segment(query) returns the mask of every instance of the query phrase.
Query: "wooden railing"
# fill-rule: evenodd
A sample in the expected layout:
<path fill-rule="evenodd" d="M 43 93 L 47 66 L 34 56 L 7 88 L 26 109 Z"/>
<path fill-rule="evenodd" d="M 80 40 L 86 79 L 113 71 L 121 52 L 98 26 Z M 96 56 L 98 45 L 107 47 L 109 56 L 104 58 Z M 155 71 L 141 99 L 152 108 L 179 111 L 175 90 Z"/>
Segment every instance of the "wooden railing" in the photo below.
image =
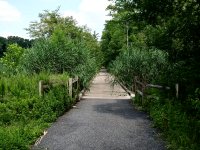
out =
<path fill-rule="evenodd" d="M 167 86 L 156 85 L 152 84 L 147 84 L 143 83 L 140 81 L 139 81 L 137 77 L 134 77 L 134 90 L 135 94 L 139 94 L 142 98 L 142 104 L 144 99 L 144 98 L 146 95 L 145 90 L 148 88 L 153 88 L 165 90 L 171 90 L 171 88 Z M 179 92 L 179 85 L 177 84 L 175 84 L 176 97 L 178 100 Z"/>
<path fill-rule="evenodd" d="M 64 82 L 51 81 L 51 80 L 47 83 L 46 84 L 43 80 L 39 81 L 39 95 L 42 96 L 53 86 L 60 85 L 65 85 L 67 87 L 66 90 L 67 93 L 70 97 L 75 98 L 73 97 L 77 94 L 73 95 L 74 91 L 77 92 L 78 92 L 79 86 L 79 79 L 77 75 L 75 78 L 70 78 Z"/>

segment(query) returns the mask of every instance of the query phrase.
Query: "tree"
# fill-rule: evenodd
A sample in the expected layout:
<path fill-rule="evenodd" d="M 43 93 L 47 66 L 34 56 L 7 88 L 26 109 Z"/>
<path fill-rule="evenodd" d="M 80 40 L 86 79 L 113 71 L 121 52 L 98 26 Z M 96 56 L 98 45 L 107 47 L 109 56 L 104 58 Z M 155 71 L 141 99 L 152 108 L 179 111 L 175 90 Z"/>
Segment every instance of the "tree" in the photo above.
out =
<path fill-rule="evenodd" d="M 199 105 L 200 65 L 200 17 L 200 1 L 196 0 L 113 0 L 109 0 L 113 2 L 108 8 L 113 19 L 106 23 L 102 38 L 101 47 L 103 48 L 104 54 L 112 54 L 110 55 L 106 55 L 106 59 L 109 64 L 109 69 L 117 78 L 122 80 L 128 87 L 132 87 L 131 83 L 133 83 L 133 75 L 139 77 L 141 81 L 149 83 L 157 83 L 170 86 L 173 92 L 174 84 L 179 82 L 179 100 L 177 101 L 172 93 L 167 96 L 159 94 L 153 90 L 151 91 L 147 91 L 159 97 L 152 101 L 151 98 L 146 101 L 145 106 L 147 108 L 155 106 L 155 101 L 159 103 L 160 111 L 156 106 L 154 112 L 158 113 L 155 118 L 164 118 L 159 116 L 162 111 L 165 113 L 174 109 L 176 114 L 179 107 L 181 116 L 187 116 L 184 123 L 180 125 L 177 119 L 174 123 L 170 113 L 169 118 L 162 122 L 164 125 L 164 130 L 167 131 L 167 136 L 170 135 L 168 131 L 174 131 L 177 123 L 177 129 L 179 130 L 181 125 L 184 132 L 185 130 L 184 136 L 180 136 L 183 132 L 171 132 L 179 136 L 173 136 L 172 146 L 175 143 L 175 149 L 179 149 L 183 148 L 190 149 L 197 149 L 199 146 L 199 122 L 199 115 L 200 109 Z M 116 33 L 118 38 L 122 37 L 126 32 L 118 32 L 123 29 L 128 31 L 127 34 L 127 40 L 123 40 L 121 44 L 123 48 L 116 54 L 117 46 Z M 114 53 L 118 56 L 113 57 Z M 127 23 L 127 29 L 124 24 Z M 128 48 L 124 48 L 126 44 Z M 170 99 L 174 101 L 169 101 Z"/>
<path fill-rule="evenodd" d="M 20 59 L 24 51 L 24 49 L 16 44 L 10 44 L 10 46 L 9 44 L 6 52 L 4 52 L 4 57 L 0 58 L 0 62 L 4 67 L 6 71 L 6 73 L 16 73 L 18 70 L 18 66 L 20 62 Z"/>
<path fill-rule="evenodd" d="M 122 48 L 127 46 L 124 44 L 126 40 L 126 31 L 124 29 L 124 25 L 114 21 L 108 21 L 103 31 L 101 39 L 101 51 L 103 52 L 105 59 L 105 65 L 107 65 L 111 60 L 115 60 L 115 59 L 119 54 Z"/>
<path fill-rule="evenodd" d="M 7 39 L 3 37 L 0 37 L 0 57 L 2 57 L 4 52 L 6 51 L 7 43 Z"/>
<path fill-rule="evenodd" d="M 77 25 L 76 21 L 71 17 L 62 17 L 59 13 L 59 8 L 54 11 L 45 11 L 39 14 L 40 20 L 39 22 L 32 22 L 27 30 L 28 30 L 32 37 L 38 38 L 37 39 L 33 47 L 26 52 L 22 60 L 22 65 L 27 71 L 32 72 L 50 71 L 51 72 L 61 73 L 66 70 L 70 74 L 80 72 L 80 70 L 85 71 L 86 69 L 82 70 L 85 65 L 89 63 L 89 59 L 91 62 L 95 61 L 97 66 L 99 66 L 102 58 L 102 56 L 97 39 L 94 35 L 91 34 L 91 30 L 86 26 L 81 27 Z"/>
<path fill-rule="evenodd" d="M 32 40 L 26 39 L 16 36 L 8 36 L 7 38 L 1 37 L 0 38 L 0 57 L 2 57 L 7 50 L 8 45 L 15 44 L 16 44 L 21 47 L 27 49 L 25 48 L 30 48 L 32 45 L 34 41 L 32 38 Z"/>
<path fill-rule="evenodd" d="M 61 15 L 59 13 L 59 7 L 57 10 L 51 11 L 46 10 L 42 13 L 39 13 L 40 22 L 35 21 L 31 22 L 28 29 L 27 27 L 26 29 L 32 38 L 41 38 L 45 37 L 46 38 L 51 36 L 56 28 L 58 27 L 66 32 L 67 32 L 67 34 L 66 36 L 73 38 L 79 37 L 79 39 L 81 38 L 80 34 L 82 31 L 83 30 L 76 26 L 77 23 L 76 22 L 72 17 L 61 17 Z"/>
<path fill-rule="evenodd" d="M 59 10 L 59 8 L 57 9 L 56 10 L 51 12 L 47 10 L 44 11 L 44 13 L 39 13 L 40 22 L 39 20 L 39 22 L 35 21 L 31 22 L 28 29 L 27 27 L 26 29 L 30 35 L 31 37 L 36 38 L 45 37 L 49 37 L 53 33 L 55 25 L 59 24 L 62 20 L 58 12 Z"/>
<path fill-rule="evenodd" d="M 178 82 L 181 84 L 183 91 L 180 92 L 185 96 L 182 97 L 185 99 L 189 93 L 193 92 L 199 86 L 200 33 L 199 26 L 200 26 L 200 2 L 195 0 L 166 0 L 166 1 L 161 0 L 111 0 L 113 2 L 107 9 L 110 11 L 110 14 L 113 17 L 111 21 L 107 22 L 102 36 L 102 49 L 106 55 L 106 59 L 108 62 L 116 58 L 120 53 L 119 47 L 125 47 L 125 45 L 129 45 L 129 46 L 145 47 L 145 49 L 157 48 L 168 53 L 168 58 L 172 66 L 176 66 L 176 70 L 170 81 L 171 83 Z M 127 35 L 127 40 L 123 39 L 121 37 L 126 37 L 124 35 Z M 117 39 L 121 39 L 120 41 L 124 41 L 121 43 Z M 195 74 L 195 76 L 191 76 L 191 74 Z M 128 29 L 126 34 L 125 30 Z M 125 23 L 127 23 L 127 29 Z M 117 46 L 120 43 L 119 47 Z M 116 29 L 115 27 L 119 27 Z"/>
<path fill-rule="evenodd" d="M 20 47 L 25 48 L 30 48 L 32 45 L 32 40 L 26 39 L 16 36 L 8 36 L 7 39 L 8 44 L 18 44 Z"/>

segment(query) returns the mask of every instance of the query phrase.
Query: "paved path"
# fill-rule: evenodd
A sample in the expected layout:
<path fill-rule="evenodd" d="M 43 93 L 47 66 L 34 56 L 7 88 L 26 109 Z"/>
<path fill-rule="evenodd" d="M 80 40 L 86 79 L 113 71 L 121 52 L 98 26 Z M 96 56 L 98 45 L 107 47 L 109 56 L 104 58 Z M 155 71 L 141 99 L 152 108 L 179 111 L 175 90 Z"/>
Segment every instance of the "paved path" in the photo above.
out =
<path fill-rule="evenodd" d="M 71 110 L 57 120 L 48 130 L 48 133 L 44 137 L 39 144 L 37 148 L 47 148 L 51 150 L 165 150 L 164 143 L 158 137 L 156 131 L 151 127 L 151 123 L 148 118 L 147 115 L 134 109 L 130 102 L 129 96 L 126 93 L 119 85 L 111 86 L 110 82 L 111 80 L 108 73 L 101 71 L 94 79 L 91 85 L 90 91 L 86 93 L 82 100 L 77 104 L 77 107 Z"/>

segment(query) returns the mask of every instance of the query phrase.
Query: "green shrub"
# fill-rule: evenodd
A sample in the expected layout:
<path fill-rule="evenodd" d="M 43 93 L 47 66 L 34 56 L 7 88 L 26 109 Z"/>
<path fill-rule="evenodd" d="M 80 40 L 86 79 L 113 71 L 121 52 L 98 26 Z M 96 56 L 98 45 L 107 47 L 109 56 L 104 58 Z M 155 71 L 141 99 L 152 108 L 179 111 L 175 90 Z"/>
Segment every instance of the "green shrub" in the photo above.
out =
<path fill-rule="evenodd" d="M 115 75 L 118 79 L 124 82 L 129 88 L 132 86 L 133 82 L 134 76 L 138 76 L 139 80 L 145 83 L 151 83 L 157 80 L 158 80 L 165 70 L 166 67 L 168 67 L 167 56 L 167 54 L 162 51 L 155 49 L 150 49 L 148 50 L 134 47 L 127 50 L 123 50 L 123 52 L 118 56 L 116 60 L 112 62 L 109 68 L 110 72 Z"/>
<path fill-rule="evenodd" d="M 49 38 L 42 38 L 37 40 L 31 49 L 27 50 L 24 54 L 22 60 L 21 67 L 26 71 L 31 73 L 35 72 L 38 73 L 44 71 L 48 71 L 54 73 L 59 73 L 68 72 L 69 74 L 73 74 L 78 66 L 85 66 L 88 61 L 90 61 L 91 57 L 90 51 L 87 47 L 84 41 L 80 42 L 75 39 L 71 39 L 71 38 L 66 36 L 64 32 L 61 29 L 57 28 L 53 33 L 53 35 Z"/>
<path fill-rule="evenodd" d="M 27 124 L 23 124 L 21 123 L 15 124 L 8 126 L 1 126 L 0 129 L 0 149 L 3 150 L 26 150 L 30 149 L 30 145 L 34 143 L 37 138 L 42 134 L 43 130 L 49 126 L 49 124 L 41 121 L 42 120 L 30 120 Z"/>
<path fill-rule="evenodd" d="M 0 102 L 0 149 L 12 150 L 15 149 L 29 149 L 31 144 L 38 138 L 49 123 L 53 122 L 59 116 L 72 106 L 74 99 L 70 98 L 66 92 L 67 91 L 67 87 L 63 85 L 57 85 L 51 88 L 51 90 L 42 97 L 39 96 L 38 89 L 38 84 L 41 79 L 48 83 L 51 79 L 52 80 L 60 82 L 65 82 L 69 79 L 67 74 L 59 75 L 51 75 L 47 73 L 42 73 L 38 75 L 37 74 L 29 75 L 19 74 L 15 76 L 7 77 L 1 77 L 0 83 L 2 92 Z"/>
<path fill-rule="evenodd" d="M 154 124 L 155 127 L 160 129 L 162 132 L 162 134 L 168 142 L 167 144 L 167 148 L 176 150 L 177 149 L 191 150 L 195 150 L 199 148 L 200 123 L 199 120 L 199 101 L 197 97 L 198 93 L 198 90 L 196 90 L 196 97 L 192 96 L 191 95 L 188 99 L 187 107 L 189 107 L 191 111 L 189 114 L 186 106 L 181 103 L 175 99 L 167 99 L 166 96 L 163 96 L 163 91 L 155 90 L 147 90 L 148 96 L 146 96 L 143 103 L 141 103 L 141 100 L 137 94 L 135 99 L 134 100 L 134 104 L 135 104 L 141 107 L 148 112 L 153 120 Z M 195 105 L 191 105 L 192 102 Z M 191 113 L 192 111 L 193 109 L 193 114 Z"/>
<path fill-rule="evenodd" d="M 2 69 L 0 72 L 3 74 L 16 74 L 19 70 L 18 65 L 21 57 L 24 51 L 24 49 L 16 44 L 11 44 L 10 46 L 9 44 L 6 52 L 4 52 L 4 57 L 0 58 L 0 65 Z"/>
<path fill-rule="evenodd" d="M 60 73 L 67 72 L 71 76 L 79 76 L 83 85 L 84 86 L 88 86 L 87 85 L 90 80 L 96 73 L 99 69 L 101 64 L 101 57 L 99 52 L 98 54 L 98 45 L 93 42 L 93 46 L 91 47 L 88 46 L 88 41 L 86 40 L 79 41 L 78 39 L 73 39 L 66 36 L 66 33 L 59 28 L 55 29 L 55 30 L 50 38 L 42 38 L 37 40 L 31 49 L 26 50 L 21 60 L 20 67 L 23 70 L 28 73 L 37 73 L 45 71 L 52 73 Z M 93 55 L 97 52 L 96 56 Z"/>

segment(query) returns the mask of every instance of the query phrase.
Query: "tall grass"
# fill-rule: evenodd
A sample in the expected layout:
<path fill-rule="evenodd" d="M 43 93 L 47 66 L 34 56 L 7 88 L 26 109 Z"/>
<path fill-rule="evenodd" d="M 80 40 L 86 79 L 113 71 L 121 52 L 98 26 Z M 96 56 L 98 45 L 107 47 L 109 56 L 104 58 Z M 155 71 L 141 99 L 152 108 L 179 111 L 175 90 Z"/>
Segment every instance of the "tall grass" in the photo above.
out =
<path fill-rule="evenodd" d="M 38 75 L 31 75 L 19 74 L 15 76 L 9 77 L 2 77 L 1 75 L 0 82 L 0 135 L 0 149 L 12 150 L 15 149 L 29 149 L 31 144 L 40 136 L 44 129 L 60 115 L 65 111 L 70 108 L 74 101 L 74 100 L 70 98 L 66 92 L 66 87 L 62 86 L 57 86 L 53 88 L 47 93 L 42 97 L 39 96 L 38 89 L 38 84 L 39 80 L 43 80 L 47 82 L 53 77 L 46 73 L 41 73 Z M 67 81 L 68 77 L 65 73 L 63 76 L 57 76 L 58 79 Z M 53 78 L 55 79 L 55 75 Z"/>

